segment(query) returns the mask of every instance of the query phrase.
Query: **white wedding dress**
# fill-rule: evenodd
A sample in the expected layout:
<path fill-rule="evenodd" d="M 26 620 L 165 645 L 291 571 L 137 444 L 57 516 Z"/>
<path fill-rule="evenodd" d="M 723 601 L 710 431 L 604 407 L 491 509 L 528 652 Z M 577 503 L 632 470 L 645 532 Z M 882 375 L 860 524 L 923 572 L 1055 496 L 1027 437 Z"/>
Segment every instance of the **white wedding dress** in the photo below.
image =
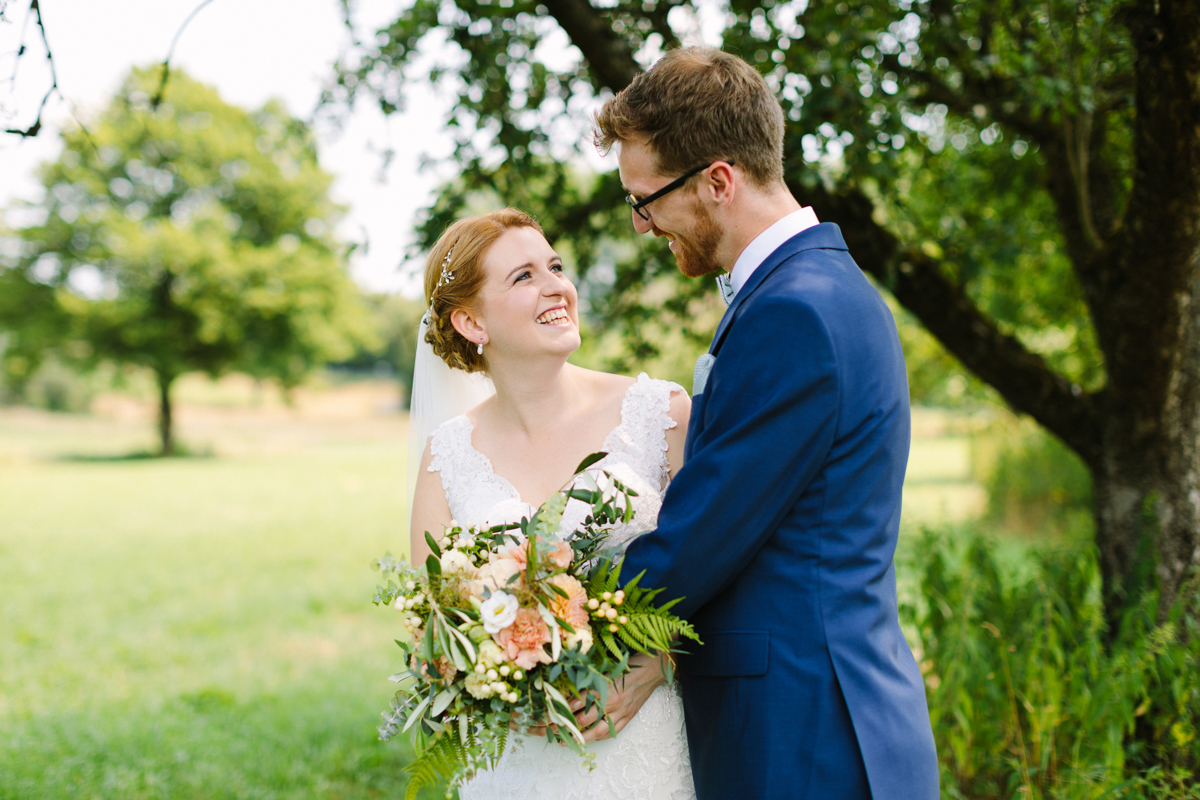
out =
<path fill-rule="evenodd" d="M 693 800 L 695 796 L 683 720 L 683 707 L 676 685 L 661 684 L 617 737 L 589 745 L 595 756 L 595 770 L 589 771 L 580 756 L 541 737 L 514 736 L 496 768 L 480 773 L 459 792 L 461 800 L 565 800 L 569 799 L 626 800 Z M 623 397 L 620 424 L 607 436 L 602 449 L 609 454 L 591 469 L 606 469 L 635 491 L 633 521 L 615 530 L 613 542 L 624 544 L 655 526 L 662 499 L 662 486 L 668 475 L 666 430 L 676 425 L 669 415 L 670 395 L 683 389 L 674 383 L 649 378 L 643 373 Z M 490 460 L 472 446 L 473 425 L 464 414 L 442 424 L 431 437 L 431 472 L 439 472 L 453 518 L 462 523 L 490 525 L 531 515 L 535 507 L 523 502 L 511 482 L 495 473 Z M 591 507 L 572 499 L 564 512 L 563 531 L 578 528 Z"/>

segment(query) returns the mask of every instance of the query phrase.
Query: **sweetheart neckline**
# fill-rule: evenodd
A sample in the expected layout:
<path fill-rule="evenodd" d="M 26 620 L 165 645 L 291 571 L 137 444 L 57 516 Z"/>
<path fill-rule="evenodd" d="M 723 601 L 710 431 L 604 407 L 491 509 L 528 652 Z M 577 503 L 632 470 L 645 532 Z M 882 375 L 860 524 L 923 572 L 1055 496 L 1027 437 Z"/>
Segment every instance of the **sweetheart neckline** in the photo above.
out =
<path fill-rule="evenodd" d="M 474 424 L 467 415 L 462 415 L 467 428 L 465 442 L 467 447 L 480 458 L 489 475 L 501 482 L 514 499 L 527 506 L 533 511 L 540 507 L 526 501 L 511 481 L 496 471 L 490 458 L 475 447 L 473 443 Z M 627 389 L 623 395 L 621 403 L 620 420 L 616 426 L 610 430 L 603 441 L 599 450 L 593 452 L 602 452 L 606 453 L 605 457 L 595 462 L 592 466 L 602 465 L 611 455 L 615 445 L 610 441 L 617 432 L 627 424 L 626 402 L 634 388 L 640 384 L 643 377 L 648 377 L 643 371 L 638 377 Z"/>

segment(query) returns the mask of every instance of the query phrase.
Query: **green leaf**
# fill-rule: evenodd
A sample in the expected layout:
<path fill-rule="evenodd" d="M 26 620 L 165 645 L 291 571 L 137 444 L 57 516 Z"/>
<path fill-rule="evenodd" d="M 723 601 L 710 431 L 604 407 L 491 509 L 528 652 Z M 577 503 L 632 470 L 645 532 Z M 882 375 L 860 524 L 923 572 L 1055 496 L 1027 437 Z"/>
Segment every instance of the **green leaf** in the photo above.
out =
<path fill-rule="evenodd" d="M 439 560 L 435 555 L 431 554 L 426 558 L 426 566 L 427 572 L 431 575 L 441 575 L 441 569 Z"/>
<path fill-rule="evenodd" d="M 581 473 L 589 467 L 606 457 L 609 454 L 605 452 L 597 452 L 589 455 L 582 460 L 575 471 L 576 474 Z"/>
<path fill-rule="evenodd" d="M 439 558 L 442 556 L 442 552 L 440 548 L 432 535 L 429 531 L 425 531 L 424 534 L 425 539 L 433 554 Z"/>
<path fill-rule="evenodd" d="M 419 720 L 422 714 L 431 702 L 432 697 L 426 697 L 410 714 L 406 723 L 401 732 L 405 732 Z"/>
<path fill-rule="evenodd" d="M 434 700 L 430 708 L 430 714 L 434 717 L 440 716 L 455 698 L 461 694 L 463 685 L 457 682 L 455 685 L 439 693 Z"/>
<path fill-rule="evenodd" d="M 459 752 L 453 745 L 455 737 L 446 733 L 439 733 L 430 745 L 419 752 L 416 758 L 404 770 L 411 777 L 405 792 L 405 800 L 414 800 L 421 789 L 438 784 L 451 777 L 461 768 L 465 766 Z"/>

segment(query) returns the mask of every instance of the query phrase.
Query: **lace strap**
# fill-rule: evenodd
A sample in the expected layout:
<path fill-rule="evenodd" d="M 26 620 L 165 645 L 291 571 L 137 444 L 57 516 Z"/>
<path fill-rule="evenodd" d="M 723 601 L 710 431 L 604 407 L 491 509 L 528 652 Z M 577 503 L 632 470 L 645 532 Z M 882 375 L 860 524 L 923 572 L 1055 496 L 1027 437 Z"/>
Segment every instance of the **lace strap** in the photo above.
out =
<path fill-rule="evenodd" d="M 464 507 L 467 488 L 470 484 L 470 477 L 479 467 L 473 462 L 474 450 L 469 444 L 473 426 L 464 414 L 443 422 L 430 437 L 431 462 L 427 470 L 440 473 L 441 483 L 451 510 Z"/>
<path fill-rule="evenodd" d="M 645 373 L 640 373 L 636 383 L 628 389 L 622 403 L 622 421 L 606 442 L 606 450 L 625 453 L 636 471 L 655 486 L 660 486 L 669 474 L 668 447 L 665 432 L 677 425 L 670 415 L 671 395 L 685 390 L 679 385 L 669 381 L 649 378 Z"/>

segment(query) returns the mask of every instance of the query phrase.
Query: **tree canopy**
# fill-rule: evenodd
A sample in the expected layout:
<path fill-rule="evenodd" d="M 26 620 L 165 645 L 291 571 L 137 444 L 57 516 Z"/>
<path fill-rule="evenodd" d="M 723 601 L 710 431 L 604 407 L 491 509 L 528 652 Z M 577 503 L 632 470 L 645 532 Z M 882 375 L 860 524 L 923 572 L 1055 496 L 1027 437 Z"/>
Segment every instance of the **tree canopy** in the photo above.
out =
<path fill-rule="evenodd" d="M 482 191 L 537 214 L 551 236 L 573 252 L 595 315 L 626 330 L 640 355 L 653 346 L 642 334 L 650 319 L 666 314 L 699 343 L 710 328 L 691 324 L 712 292 L 707 282 L 681 282 L 662 244 L 633 238 L 616 173 L 581 177 L 577 154 L 588 145 L 588 112 L 668 49 L 696 39 L 703 25 L 720 26 L 720 46 L 758 66 L 786 112 L 785 177 L 794 194 L 823 220 L 839 223 L 859 264 L 958 359 L 1018 411 L 1036 419 L 1082 457 L 1093 477 L 1098 541 L 1110 620 L 1138 593 L 1140 553 L 1152 553 L 1164 610 L 1197 563 L 1200 535 L 1200 313 L 1195 300 L 1200 233 L 1200 11 L 1180 0 L 1002 0 L 990 3 L 914 0 L 795 2 L 733 0 L 718 7 L 671 0 L 418 0 L 341 62 L 329 98 L 350 103 L 371 96 L 386 113 L 402 107 L 407 83 L 428 80 L 456 98 L 446 129 L 455 137 L 459 179 L 448 185 L 420 228 L 428 243 Z M 566 43 L 567 58 L 549 58 Z"/>
<path fill-rule="evenodd" d="M 3 357 L 9 377 L 26 377 L 43 355 L 56 347 L 86 364 L 104 360 L 152 369 L 160 387 L 162 452 L 173 451 L 170 386 L 184 372 L 202 371 L 215 376 L 234 369 L 294 387 L 314 366 L 344 357 L 373 336 L 357 290 L 345 271 L 345 249 L 331 235 L 341 210 L 327 196 L 332 178 L 319 167 L 310 131 L 274 101 L 252 113 L 226 103 L 211 89 L 176 70 L 160 104 L 150 99 L 160 84 L 158 70 L 134 70 L 107 108 L 90 125 L 64 131 L 62 155 L 40 169 L 46 197 L 23 212 L 31 221 L 16 232 L 21 243 L 0 267 L 0 328 L 9 331 Z"/>

